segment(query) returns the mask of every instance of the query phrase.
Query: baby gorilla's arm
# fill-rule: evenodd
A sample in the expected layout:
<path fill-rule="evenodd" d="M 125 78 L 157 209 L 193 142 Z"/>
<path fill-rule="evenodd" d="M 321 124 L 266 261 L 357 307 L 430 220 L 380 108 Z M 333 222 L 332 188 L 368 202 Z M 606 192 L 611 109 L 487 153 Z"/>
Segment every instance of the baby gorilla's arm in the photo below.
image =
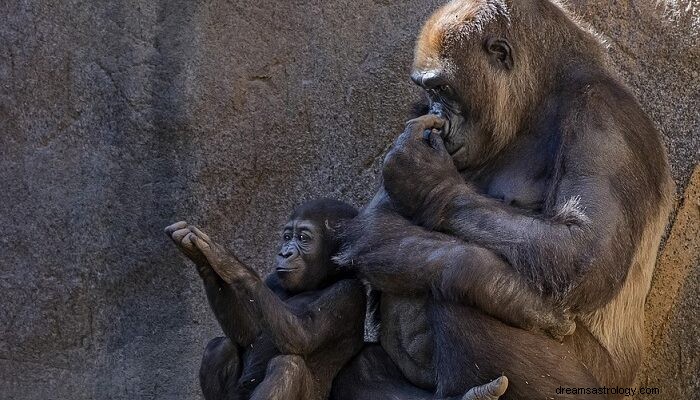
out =
<path fill-rule="evenodd" d="M 199 230 L 194 227 L 192 241 L 217 272 L 222 271 L 231 277 L 233 283 L 239 284 L 246 292 L 259 313 L 263 329 L 269 334 L 278 350 L 284 354 L 308 355 L 325 343 L 352 334 L 353 321 L 362 321 L 365 309 L 365 298 L 363 286 L 358 280 L 342 280 L 325 289 L 320 297 L 306 305 L 307 312 L 302 315 L 297 315 L 261 280 L 259 276 L 243 266 L 237 259 Z"/>
<path fill-rule="evenodd" d="M 359 326 L 358 333 L 362 335 L 363 318 L 365 309 L 365 296 L 362 284 L 355 280 L 342 280 L 325 289 L 319 298 L 307 305 L 304 315 L 296 315 L 270 290 L 261 283 L 256 283 L 247 287 L 248 292 L 252 295 L 261 312 L 264 329 L 271 335 L 274 343 L 282 353 L 289 354 L 308 355 L 327 343 L 346 338 L 357 333 L 354 328 Z"/>
<path fill-rule="evenodd" d="M 251 281 L 255 280 L 260 281 L 260 277 L 255 271 L 244 264 L 234 255 L 229 252 L 219 244 L 212 241 L 210 237 L 195 226 L 190 226 L 191 231 L 187 238 L 191 241 L 206 258 L 211 267 L 223 281 L 229 284 L 238 284 L 245 281 Z"/>
<path fill-rule="evenodd" d="M 188 225 L 185 220 L 171 225 L 165 229 L 166 234 L 171 238 L 181 252 L 194 262 L 202 279 L 210 306 L 225 334 L 234 342 L 243 347 L 248 346 L 258 335 L 260 331 L 260 325 L 255 314 L 255 309 L 250 303 L 250 299 L 244 291 L 236 291 L 214 271 L 212 266 L 204 255 L 193 243 L 194 231 L 202 232 L 197 229 Z"/>

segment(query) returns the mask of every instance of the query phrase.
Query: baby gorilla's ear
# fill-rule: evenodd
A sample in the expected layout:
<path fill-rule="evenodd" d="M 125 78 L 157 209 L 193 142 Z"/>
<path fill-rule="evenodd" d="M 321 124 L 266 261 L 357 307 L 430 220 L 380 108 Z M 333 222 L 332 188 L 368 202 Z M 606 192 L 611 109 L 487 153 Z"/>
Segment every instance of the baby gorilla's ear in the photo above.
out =
<path fill-rule="evenodd" d="M 346 229 L 348 225 L 349 219 L 342 219 L 330 220 L 326 219 L 324 223 L 325 232 L 326 232 L 324 245 L 328 250 L 330 255 L 333 256 L 338 252 L 341 245 L 343 236 Z"/>
<path fill-rule="evenodd" d="M 342 220 L 338 220 L 332 221 L 326 218 L 323 222 L 323 229 L 325 233 L 325 237 L 326 243 L 330 245 L 330 244 L 335 242 L 339 240 L 339 236 L 342 230 Z"/>

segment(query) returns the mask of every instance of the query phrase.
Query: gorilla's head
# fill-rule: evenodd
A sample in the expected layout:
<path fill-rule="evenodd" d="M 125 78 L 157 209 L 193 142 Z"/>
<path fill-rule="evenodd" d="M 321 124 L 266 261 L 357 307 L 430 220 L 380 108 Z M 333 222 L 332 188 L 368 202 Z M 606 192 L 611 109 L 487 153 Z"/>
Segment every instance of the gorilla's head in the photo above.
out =
<path fill-rule="evenodd" d="M 283 228 L 282 239 L 276 262 L 276 272 L 283 287 L 290 292 L 300 292 L 317 289 L 334 280 L 338 272 L 338 266 L 332 261 L 332 257 L 338 252 L 340 245 L 338 237 L 338 230 L 342 221 L 354 218 L 358 212 L 355 208 L 348 204 L 330 199 L 320 199 L 307 202 L 296 208 Z"/>
<path fill-rule="evenodd" d="M 568 42 L 574 43 L 589 42 L 589 37 L 568 40 L 567 36 L 580 30 L 556 25 L 546 26 L 547 21 L 557 21 L 561 24 L 572 23 L 562 15 L 545 18 L 543 14 L 564 13 L 561 9 L 544 0 L 456 0 L 447 4 L 434 13 L 424 25 L 416 44 L 411 79 L 426 91 L 430 100 L 430 111 L 447 119 L 448 123 L 443 133 L 446 147 L 460 170 L 477 166 L 499 152 L 527 125 L 528 116 L 541 100 L 557 69 L 570 60 L 576 49 L 566 47 Z M 545 47 L 542 43 L 558 43 Z"/>

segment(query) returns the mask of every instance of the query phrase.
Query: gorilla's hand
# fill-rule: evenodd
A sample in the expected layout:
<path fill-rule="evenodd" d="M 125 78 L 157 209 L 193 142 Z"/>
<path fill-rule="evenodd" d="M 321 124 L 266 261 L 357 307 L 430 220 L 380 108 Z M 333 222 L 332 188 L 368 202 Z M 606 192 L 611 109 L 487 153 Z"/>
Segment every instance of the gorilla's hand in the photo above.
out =
<path fill-rule="evenodd" d="M 456 185 L 464 182 L 457 170 L 450 155 L 447 151 L 438 130 L 444 126 L 445 121 L 436 115 L 427 115 L 408 121 L 404 132 L 399 136 L 390 152 L 386 155 L 383 166 L 383 176 L 385 188 L 393 202 L 401 213 L 430 229 L 438 222 L 434 220 L 442 207 L 440 200 L 445 198 L 446 192 Z"/>
<path fill-rule="evenodd" d="M 224 247 L 216 243 L 206 234 L 193 225 L 189 227 L 190 232 L 187 237 L 190 242 L 198 249 L 221 279 L 229 284 L 236 283 L 248 283 L 253 282 L 259 278 L 257 274 L 242 263 L 232 254 L 227 251 Z"/>
<path fill-rule="evenodd" d="M 180 221 L 165 228 L 166 235 L 171 238 L 179 250 L 192 261 L 193 261 L 199 270 L 208 269 L 209 265 L 206 258 L 193 243 L 190 235 L 191 231 L 187 221 Z"/>
<path fill-rule="evenodd" d="M 373 288 L 387 293 L 406 294 L 427 292 L 434 280 L 430 275 L 430 265 L 422 260 L 407 263 L 406 252 L 422 252 L 426 246 L 435 245 L 429 238 L 434 234 L 412 223 L 394 211 L 387 202 L 382 201 L 364 211 L 345 226 L 341 235 L 342 249 L 333 260 L 339 265 L 355 272 L 367 280 Z"/>
<path fill-rule="evenodd" d="M 342 267 L 361 273 L 366 269 L 379 265 L 386 265 L 386 258 L 396 251 L 391 249 L 391 245 L 402 238 L 404 234 L 396 228 L 395 223 L 404 218 L 394 213 L 393 216 L 380 208 L 372 208 L 364 211 L 352 220 L 345 224 L 341 238 L 343 244 L 340 252 L 334 257 L 334 261 Z"/>

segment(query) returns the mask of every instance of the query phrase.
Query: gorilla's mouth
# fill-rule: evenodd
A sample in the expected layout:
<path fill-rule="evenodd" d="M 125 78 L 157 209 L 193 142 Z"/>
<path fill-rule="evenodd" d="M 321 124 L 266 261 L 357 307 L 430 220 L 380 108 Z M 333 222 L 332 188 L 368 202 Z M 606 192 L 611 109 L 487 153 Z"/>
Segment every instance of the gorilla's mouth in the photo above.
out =
<path fill-rule="evenodd" d="M 442 137 L 445 147 L 452 156 L 455 149 L 453 149 L 454 146 L 451 140 L 452 138 L 451 129 L 450 131 L 451 126 L 450 119 L 445 115 L 445 123 L 440 133 Z"/>
<path fill-rule="evenodd" d="M 435 101 L 431 103 L 429 114 L 435 115 L 445 120 L 445 123 L 441 129 L 440 128 L 440 133 L 445 141 L 449 135 L 449 113 L 444 105 L 440 102 Z"/>
<path fill-rule="evenodd" d="M 472 118 L 468 108 L 462 102 L 439 99 L 433 99 L 430 104 L 430 108 L 429 113 L 436 115 L 444 119 L 445 123 L 440 133 L 447 151 L 454 160 L 461 159 L 468 150 L 469 137 L 473 134 L 470 128 L 470 122 Z"/>
<path fill-rule="evenodd" d="M 462 147 L 453 142 L 453 134 L 452 129 L 454 125 L 451 120 L 453 116 L 452 111 L 442 103 L 437 101 L 432 103 L 429 113 L 441 117 L 445 122 L 443 126 L 440 130 L 440 134 L 443 140 L 446 149 L 451 156 L 454 156 L 459 150 Z"/>
<path fill-rule="evenodd" d="M 275 271 L 283 274 L 287 274 L 301 270 L 303 268 L 304 264 L 299 257 L 295 257 L 294 259 L 290 260 L 284 260 L 278 263 L 275 267 Z"/>

